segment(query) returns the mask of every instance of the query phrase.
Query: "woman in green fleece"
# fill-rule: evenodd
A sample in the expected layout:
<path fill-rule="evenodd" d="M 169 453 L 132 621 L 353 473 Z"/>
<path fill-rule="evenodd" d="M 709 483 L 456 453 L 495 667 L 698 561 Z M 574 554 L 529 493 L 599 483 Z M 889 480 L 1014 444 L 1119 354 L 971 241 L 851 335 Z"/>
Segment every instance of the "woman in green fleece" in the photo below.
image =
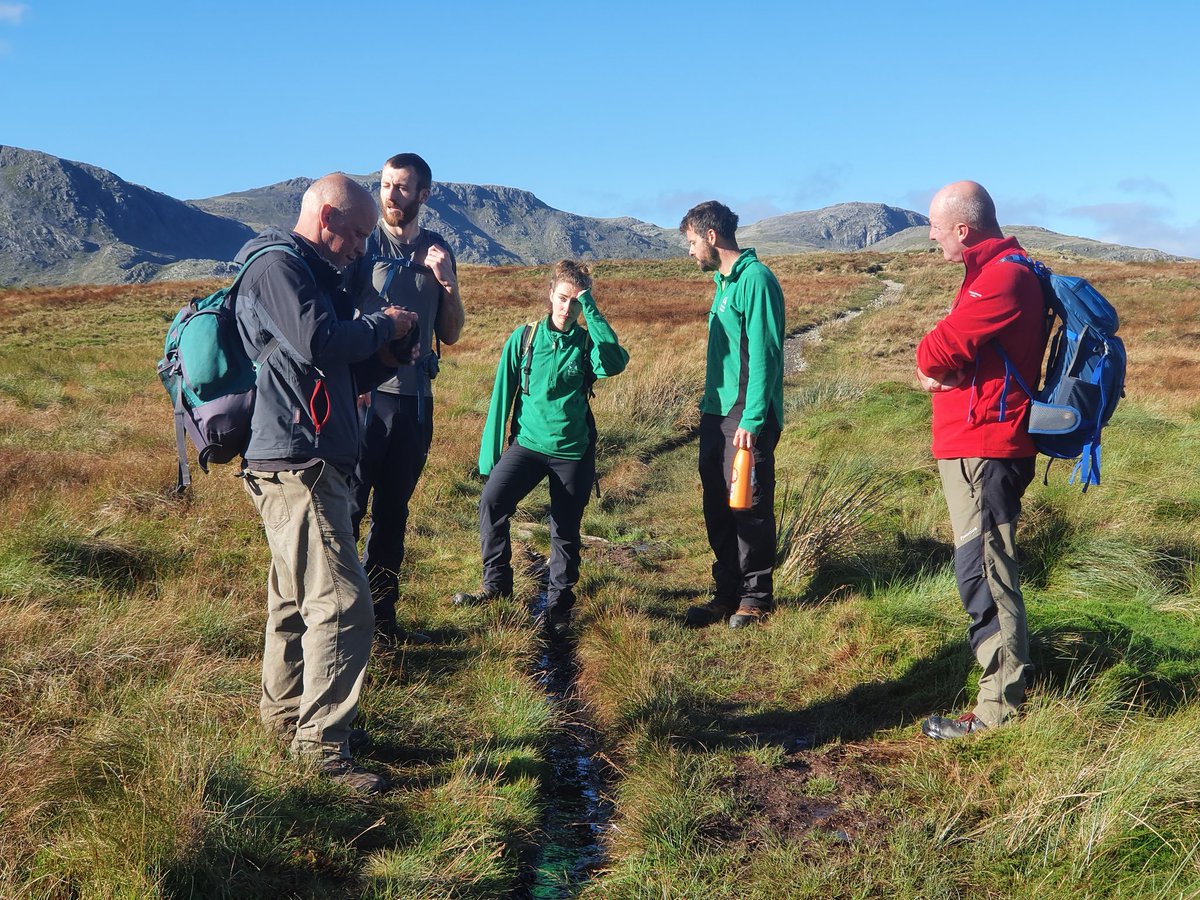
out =
<path fill-rule="evenodd" d="M 479 505 L 480 536 L 484 572 L 481 592 L 455 594 L 454 604 L 474 604 L 513 594 L 513 577 L 509 520 L 517 505 L 541 481 L 549 477 L 551 556 L 544 628 L 551 638 L 566 637 L 578 578 L 581 546 L 580 523 L 595 480 L 596 429 L 588 401 L 593 381 L 621 373 L 629 358 L 592 297 L 589 268 L 570 259 L 555 265 L 550 281 L 548 316 L 538 322 L 516 328 L 505 343 L 498 366 L 479 456 L 479 471 L 488 478 Z M 510 441 L 505 449 L 505 436 L 510 407 L 514 410 Z M 586 330 L 577 323 L 581 311 L 587 325 Z"/>

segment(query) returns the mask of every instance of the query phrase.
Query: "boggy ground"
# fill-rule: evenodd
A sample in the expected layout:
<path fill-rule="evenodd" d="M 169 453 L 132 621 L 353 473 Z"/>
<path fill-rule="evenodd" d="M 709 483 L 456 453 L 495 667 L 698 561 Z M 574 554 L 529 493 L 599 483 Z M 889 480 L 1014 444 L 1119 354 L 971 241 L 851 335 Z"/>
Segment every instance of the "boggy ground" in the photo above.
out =
<path fill-rule="evenodd" d="M 740 841 L 751 851 L 756 844 L 782 841 L 792 843 L 841 841 L 876 842 L 891 823 L 887 817 L 870 812 L 871 800 L 880 790 L 880 781 L 871 773 L 896 754 L 875 744 L 840 745 L 827 751 L 798 750 L 785 754 L 777 766 L 766 765 L 750 756 L 736 758 L 734 775 L 717 781 L 715 787 L 729 792 L 735 811 L 714 822 L 705 831 L 714 838 L 732 844 Z"/>
<path fill-rule="evenodd" d="M 938 746 L 915 735 L 920 716 L 967 707 L 975 677 L 954 587 L 948 529 L 928 451 L 928 400 L 912 386 L 912 348 L 947 305 L 960 272 L 934 255 L 816 254 L 770 260 L 786 289 L 789 332 L 857 307 L 868 310 L 806 349 L 808 368 L 786 380 L 787 427 L 779 451 L 779 515 L 796 537 L 778 580 L 778 613 L 759 630 L 682 629 L 685 607 L 703 599 L 708 576 L 693 440 L 711 283 L 687 261 L 599 264 L 595 296 L 632 353 L 628 372 L 597 387 L 602 497 L 590 505 L 576 629 L 580 711 L 595 732 L 614 807 L 603 869 L 560 894 L 600 898 L 953 897 L 1175 897 L 1200 895 L 1200 713 L 1194 701 L 1200 670 L 1200 481 L 1189 461 L 1198 443 L 1200 264 L 1124 264 L 1050 260 L 1057 268 L 1087 276 L 1119 306 L 1130 355 L 1129 392 L 1105 438 L 1105 482 L 1082 497 L 1058 466 L 1027 495 L 1021 536 L 1037 681 L 1023 721 L 960 745 Z M 474 463 L 497 354 L 508 332 L 539 313 L 547 269 L 463 269 L 469 331 L 442 361 L 434 451 L 413 508 L 401 622 L 435 639 L 375 654 L 364 695 L 363 721 L 375 740 L 370 763 L 395 778 L 399 789 L 380 800 L 355 800 L 290 764 L 255 719 L 266 550 L 256 517 L 228 469 L 199 478 L 191 499 L 173 501 L 174 456 L 169 407 L 153 373 L 168 318 L 187 297 L 215 284 L 0 291 L 0 729 L 0 895 L 7 897 L 506 897 L 525 884 L 554 788 L 546 751 L 563 725 L 534 673 L 540 653 L 528 612 L 538 573 L 521 573 L 516 601 L 460 611 L 446 599 L 479 583 Z M 537 490 L 521 508 L 517 524 L 531 553 L 545 554 L 547 494 Z M 905 285 L 901 302 L 872 309 L 885 279 Z"/>

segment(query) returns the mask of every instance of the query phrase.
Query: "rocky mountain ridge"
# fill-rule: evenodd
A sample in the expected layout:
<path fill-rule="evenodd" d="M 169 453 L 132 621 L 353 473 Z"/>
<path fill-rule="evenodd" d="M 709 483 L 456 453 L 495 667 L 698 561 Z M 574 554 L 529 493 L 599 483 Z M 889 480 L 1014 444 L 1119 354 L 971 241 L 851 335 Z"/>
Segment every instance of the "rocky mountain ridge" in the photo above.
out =
<path fill-rule="evenodd" d="M 0 286 L 78 283 L 115 283 L 230 275 L 233 255 L 251 235 L 267 226 L 292 227 L 303 195 L 313 179 L 294 178 L 260 188 L 185 202 L 128 182 L 107 170 L 38 152 L 0 145 Z M 565 256 L 591 260 L 668 258 L 686 253 L 679 231 L 631 218 L 595 218 L 554 209 L 530 192 L 510 187 L 437 182 L 422 215 L 422 225 L 444 235 L 463 264 L 502 265 L 543 264 Z M 739 228 L 738 242 L 766 254 L 869 249 L 890 252 L 930 248 L 926 218 L 919 213 L 875 203 L 842 203 L 821 209 L 790 213 L 761 220 Z M 1030 251 L 1053 249 L 1080 255 L 1119 259 L 1171 259 L 1157 251 L 1123 247 L 1023 226 L 1015 231 Z M 379 183 L 377 174 L 352 176 L 374 193 Z"/>

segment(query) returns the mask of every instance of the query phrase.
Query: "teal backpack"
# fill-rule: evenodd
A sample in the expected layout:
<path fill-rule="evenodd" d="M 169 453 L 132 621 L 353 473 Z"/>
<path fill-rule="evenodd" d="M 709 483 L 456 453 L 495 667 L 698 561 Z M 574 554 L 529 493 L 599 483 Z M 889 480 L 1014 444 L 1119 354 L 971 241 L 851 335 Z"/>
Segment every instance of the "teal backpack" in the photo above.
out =
<path fill-rule="evenodd" d="M 301 254 L 288 244 L 274 244 L 258 250 L 245 261 L 231 284 L 204 298 L 194 298 L 175 315 L 164 341 L 164 353 L 156 369 L 173 403 L 178 461 L 177 492 L 184 492 L 191 482 L 186 449 L 185 434 L 196 448 L 200 467 L 207 473 L 209 463 L 228 463 L 241 454 L 248 444 L 257 372 L 279 345 L 273 337 L 253 361 L 246 353 L 235 322 L 234 307 L 238 286 L 250 263 L 267 252 L 282 251 L 302 260 Z"/>

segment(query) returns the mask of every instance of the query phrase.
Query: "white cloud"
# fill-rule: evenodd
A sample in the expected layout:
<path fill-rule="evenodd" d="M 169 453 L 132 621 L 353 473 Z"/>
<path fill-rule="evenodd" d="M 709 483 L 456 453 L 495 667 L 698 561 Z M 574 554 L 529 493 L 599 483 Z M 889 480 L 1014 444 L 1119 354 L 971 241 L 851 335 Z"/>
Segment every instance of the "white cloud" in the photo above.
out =
<path fill-rule="evenodd" d="M 1137 247 L 1146 247 L 1184 256 L 1200 258 L 1200 221 L 1187 225 L 1180 226 L 1168 221 L 1172 210 L 1142 202 L 1106 203 L 1081 206 L 1065 210 L 1065 214 L 1086 218 L 1098 224 L 1100 231 L 1097 237 L 1102 240 Z"/>
<path fill-rule="evenodd" d="M 796 211 L 796 209 L 786 209 L 781 207 L 770 198 L 760 196 L 729 200 L 728 203 L 739 216 L 739 225 L 743 227 L 761 220 Z"/>
<path fill-rule="evenodd" d="M 1155 179 L 1147 177 L 1132 177 L 1123 179 L 1116 184 L 1118 188 L 1129 193 L 1146 194 L 1159 194 L 1169 198 L 1174 196 L 1173 190 L 1166 184 Z"/>
<path fill-rule="evenodd" d="M 1047 216 L 1049 206 L 1046 196 L 1039 194 L 1023 197 L 1004 196 L 996 199 L 997 215 L 1001 222 L 1006 224 L 1042 226 Z"/>
<path fill-rule="evenodd" d="M 27 4 L 0 2 L 0 23 L 19 25 L 26 13 L 28 13 L 30 8 Z"/>
<path fill-rule="evenodd" d="M 846 165 L 831 164 L 812 172 L 803 177 L 797 185 L 791 199 L 794 209 L 783 211 L 787 212 L 824 206 L 831 202 L 842 202 L 834 199 L 843 188 Z M 871 203 L 874 198 L 847 198 Z"/>

